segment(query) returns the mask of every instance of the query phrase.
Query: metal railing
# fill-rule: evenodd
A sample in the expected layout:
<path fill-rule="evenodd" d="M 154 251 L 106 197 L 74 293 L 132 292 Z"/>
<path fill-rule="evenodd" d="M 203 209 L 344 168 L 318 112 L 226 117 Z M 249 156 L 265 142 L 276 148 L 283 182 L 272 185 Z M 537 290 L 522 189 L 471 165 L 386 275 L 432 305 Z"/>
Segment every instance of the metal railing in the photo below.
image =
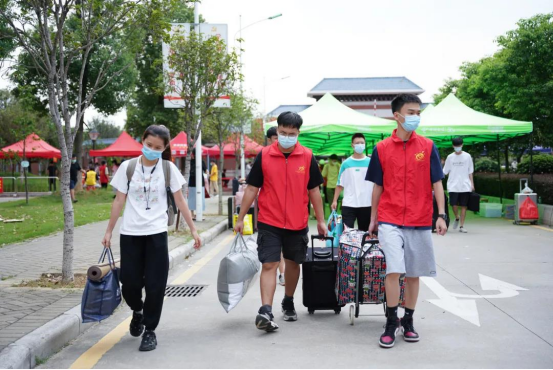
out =
<path fill-rule="evenodd" d="M 47 193 L 59 190 L 61 184 L 58 177 L 54 176 L 27 176 L 27 183 L 28 191 L 34 193 Z M 25 192 L 25 177 L 23 176 L 16 177 L 4 176 L 0 176 L 3 181 L 3 194 L 9 193 L 8 194 L 14 193 L 16 195 L 21 192 Z M 6 179 L 12 180 L 7 182 Z"/>

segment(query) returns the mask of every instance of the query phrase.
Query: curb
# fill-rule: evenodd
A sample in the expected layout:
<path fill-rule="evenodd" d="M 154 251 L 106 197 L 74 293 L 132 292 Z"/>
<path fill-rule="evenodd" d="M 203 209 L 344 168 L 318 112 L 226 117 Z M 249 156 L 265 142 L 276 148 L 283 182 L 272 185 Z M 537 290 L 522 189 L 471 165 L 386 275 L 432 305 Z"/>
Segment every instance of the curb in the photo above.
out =
<path fill-rule="evenodd" d="M 81 321 L 81 306 L 78 305 L 51 321 L 47 323 L 8 346 L 0 352 L 0 369 L 27 369 L 36 367 L 36 359 L 44 360 L 65 346 L 66 344 L 97 323 L 89 323 L 83 324 Z M 169 254 L 169 269 L 171 270 L 195 252 L 194 246 L 194 242 L 192 241 L 172 250 Z M 228 228 L 228 221 L 224 220 L 208 230 L 200 234 L 202 241 L 205 245 L 213 240 Z"/>

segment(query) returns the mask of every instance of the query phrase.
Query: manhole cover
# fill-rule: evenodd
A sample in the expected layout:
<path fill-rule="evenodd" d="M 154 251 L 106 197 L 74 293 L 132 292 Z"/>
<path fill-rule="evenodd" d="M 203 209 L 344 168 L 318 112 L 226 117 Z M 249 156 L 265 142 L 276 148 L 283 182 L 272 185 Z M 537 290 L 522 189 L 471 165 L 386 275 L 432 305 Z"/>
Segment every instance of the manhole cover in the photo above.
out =
<path fill-rule="evenodd" d="M 183 298 L 190 297 L 195 297 L 199 295 L 203 290 L 207 288 L 207 285 L 166 285 L 165 296 L 168 297 L 179 297 Z"/>

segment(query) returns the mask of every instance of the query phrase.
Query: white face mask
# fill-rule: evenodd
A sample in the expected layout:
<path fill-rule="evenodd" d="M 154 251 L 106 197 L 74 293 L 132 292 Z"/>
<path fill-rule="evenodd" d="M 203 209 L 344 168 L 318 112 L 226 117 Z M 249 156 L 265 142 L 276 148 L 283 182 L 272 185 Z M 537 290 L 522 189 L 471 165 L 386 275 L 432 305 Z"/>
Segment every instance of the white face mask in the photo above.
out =
<path fill-rule="evenodd" d="M 459 153 L 460 152 L 462 151 L 462 146 L 458 147 L 454 147 L 455 152 Z"/>

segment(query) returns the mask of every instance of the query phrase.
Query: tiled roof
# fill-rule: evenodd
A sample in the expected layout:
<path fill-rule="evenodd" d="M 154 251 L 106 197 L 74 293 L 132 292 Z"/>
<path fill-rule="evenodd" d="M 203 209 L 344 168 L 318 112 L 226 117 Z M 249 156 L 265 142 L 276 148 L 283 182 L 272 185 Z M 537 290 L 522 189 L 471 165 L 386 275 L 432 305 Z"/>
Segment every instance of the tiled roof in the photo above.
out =
<path fill-rule="evenodd" d="M 419 94 L 425 91 L 421 87 L 405 77 L 373 77 L 371 78 L 325 78 L 308 93 L 309 97 L 321 95 L 327 92 L 336 93 L 388 93 L 407 92 Z"/>
<path fill-rule="evenodd" d="M 289 111 L 293 112 L 298 113 L 310 107 L 312 105 L 280 105 L 280 106 L 271 111 L 271 112 L 267 113 L 267 117 L 278 117 L 278 115 L 284 112 Z"/>

